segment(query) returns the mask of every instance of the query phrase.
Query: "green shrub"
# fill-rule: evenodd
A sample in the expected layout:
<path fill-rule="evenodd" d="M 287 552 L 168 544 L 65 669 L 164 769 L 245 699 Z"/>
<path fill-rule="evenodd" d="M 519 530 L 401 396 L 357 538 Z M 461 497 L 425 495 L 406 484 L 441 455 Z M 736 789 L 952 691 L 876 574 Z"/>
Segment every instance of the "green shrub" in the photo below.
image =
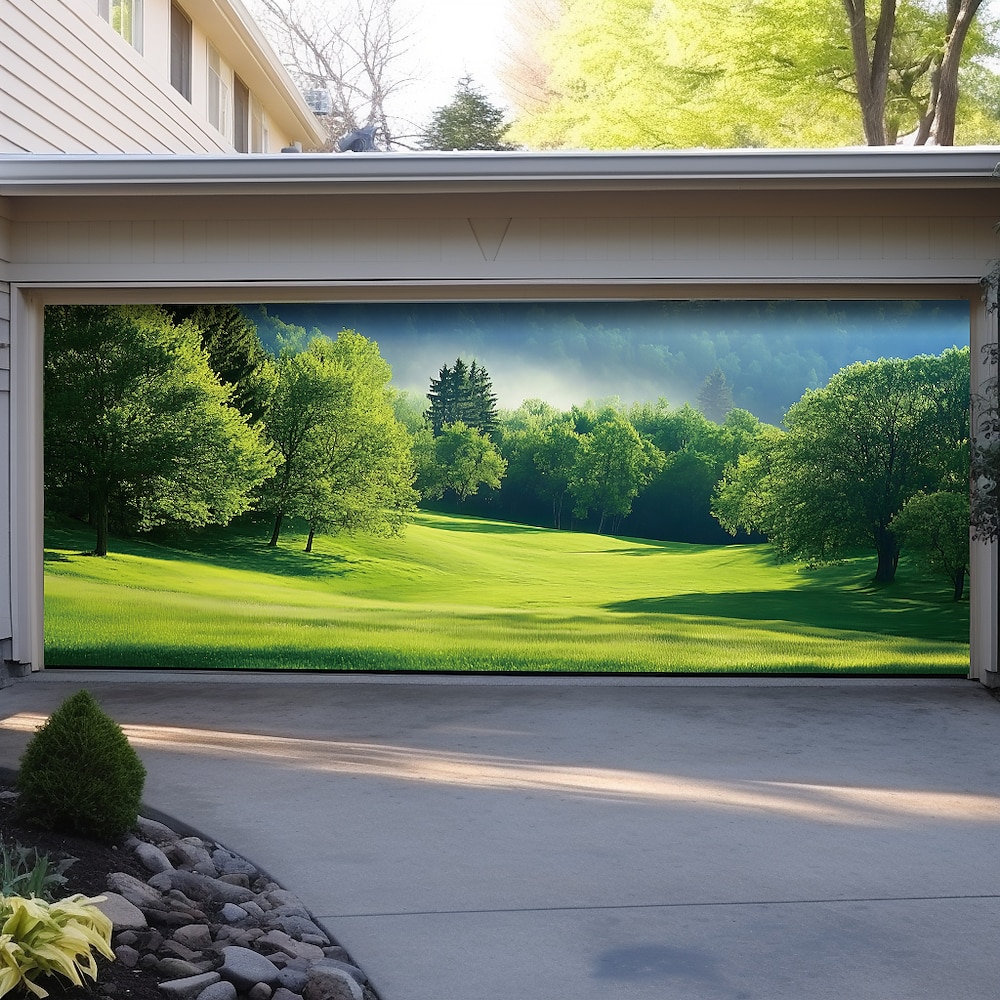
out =
<path fill-rule="evenodd" d="M 119 725 L 102 711 L 88 691 L 81 691 L 66 700 L 35 733 L 21 758 L 17 786 L 20 793 L 18 807 L 24 820 L 53 831 L 70 832 L 106 841 L 114 840 L 136 823 L 146 772 Z"/>

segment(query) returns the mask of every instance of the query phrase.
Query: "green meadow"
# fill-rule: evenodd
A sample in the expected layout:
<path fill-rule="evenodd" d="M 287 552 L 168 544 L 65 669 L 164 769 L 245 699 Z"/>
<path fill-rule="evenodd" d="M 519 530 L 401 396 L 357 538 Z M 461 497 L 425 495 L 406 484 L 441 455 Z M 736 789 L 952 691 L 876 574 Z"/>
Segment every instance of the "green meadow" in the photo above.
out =
<path fill-rule="evenodd" d="M 50 528 L 45 539 L 45 654 L 48 665 L 200 668 L 439 671 L 966 674 L 968 667 L 968 604 L 950 602 L 947 582 L 917 577 L 902 561 L 896 584 L 884 589 L 869 585 L 875 562 L 866 558 L 819 569 L 774 563 L 768 546 L 702 546 L 547 530 L 521 525 L 423 512 L 401 538 L 318 537 L 312 554 L 303 553 L 304 536 L 289 530 L 276 550 L 265 547 L 266 532 L 230 527 L 169 545 L 117 540 L 106 559 L 85 554 L 93 545 L 93 534 L 64 527 Z"/>

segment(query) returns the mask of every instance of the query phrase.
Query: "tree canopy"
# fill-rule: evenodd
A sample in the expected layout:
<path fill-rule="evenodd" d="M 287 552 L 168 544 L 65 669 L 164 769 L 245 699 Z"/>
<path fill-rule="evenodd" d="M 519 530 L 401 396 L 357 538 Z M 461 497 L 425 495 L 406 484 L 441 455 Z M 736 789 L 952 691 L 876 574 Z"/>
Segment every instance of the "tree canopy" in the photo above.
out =
<path fill-rule="evenodd" d="M 998 141 L 1000 130 L 992 83 L 998 78 L 989 57 L 996 54 L 995 26 L 978 18 L 982 0 L 751 0 L 735 5 L 711 0 L 694 6 L 668 0 L 549 0 L 543 13 L 520 21 L 543 29 L 514 47 L 519 56 L 508 77 L 518 111 L 511 138 L 535 148 L 653 148 L 891 144 L 907 135 L 912 142 L 940 144 Z"/>
<path fill-rule="evenodd" d="M 163 310 L 153 306 L 51 306 L 45 314 L 45 388 L 46 490 L 51 502 L 71 514 L 86 517 L 96 528 L 95 554 L 107 555 L 110 526 L 139 531 L 172 521 L 197 526 L 225 522 L 252 507 L 255 489 L 274 472 L 275 460 L 259 429 L 230 404 L 231 390 L 221 384 L 212 369 L 198 329 L 191 321 L 175 325 Z"/>
<path fill-rule="evenodd" d="M 351 330 L 342 330 L 335 341 L 323 336 L 314 337 L 304 351 L 280 353 L 262 372 L 265 429 L 281 459 L 275 477 L 265 486 L 264 501 L 274 518 L 270 546 L 276 546 L 285 516 L 302 516 L 309 524 L 308 552 L 317 531 L 362 530 L 374 533 L 393 533 L 403 528 L 415 506 L 414 474 L 409 435 L 395 417 L 389 385 L 391 371 L 374 342 Z"/>
<path fill-rule="evenodd" d="M 914 494 L 966 483 L 968 465 L 969 351 L 952 349 L 940 355 L 853 364 L 838 372 L 824 389 L 807 392 L 785 415 L 786 432 L 775 430 L 761 435 L 756 446 L 728 471 L 717 488 L 713 512 L 725 528 L 763 531 L 781 556 L 814 562 L 832 561 L 855 549 L 870 548 L 879 554 L 875 581 L 885 583 L 894 580 L 901 544 L 892 526 L 893 518 Z"/>

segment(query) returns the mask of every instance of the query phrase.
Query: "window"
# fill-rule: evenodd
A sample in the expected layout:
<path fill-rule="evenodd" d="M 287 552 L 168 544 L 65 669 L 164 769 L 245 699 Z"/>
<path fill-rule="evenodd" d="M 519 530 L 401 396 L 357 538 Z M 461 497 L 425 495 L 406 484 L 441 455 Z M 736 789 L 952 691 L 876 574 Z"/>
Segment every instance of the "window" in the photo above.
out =
<path fill-rule="evenodd" d="M 230 105 L 230 85 L 231 75 L 215 48 L 209 44 L 208 49 L 208 117 L 211 124 L 225 137 L 231 137 Z"/>
<path fill-rule="evenodd" d="M 118 34 L 138 51 L 142 53 L 142 0 L 98 0 L 98 11 L 101 17 L 107 21 Z"/>
<path fill-rule="evenodd" d="M 269 135 L 266 117 L 263 107 L 258 99 L 251 94 L 250 112 L 251 120 L 250 151 L 256 153 L 263 153 L 269 150 Z"/>
<path fill-rule="evenodd" d="M 245 153 L 249 152 L 249 128 L 250 94 L 249 89 L 238 76 L 234 76 L 233 93 L 233 142 L 237 152 Z"/>
<path fill-rule="evenodd" d="M 191 21 L 177 4 L 172 4 L 170 15 L 170 83 L 186 100 L 191 101 L 191 62 L 192 28 Z"/>

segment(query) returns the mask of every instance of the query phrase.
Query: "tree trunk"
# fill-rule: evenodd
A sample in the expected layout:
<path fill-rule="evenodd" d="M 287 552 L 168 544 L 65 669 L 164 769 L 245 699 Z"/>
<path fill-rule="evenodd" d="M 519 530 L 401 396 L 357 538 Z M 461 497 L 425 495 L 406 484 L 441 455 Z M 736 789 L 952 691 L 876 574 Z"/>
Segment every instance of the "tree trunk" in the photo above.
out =
<path fill-rule="evenodd" d="M 276 515 L 271 538 L 268 544 L 268 547 L 276 547 L 277 545 L 283 520 L 283 511 L 278 511 Z"/>
<path fill-rule="evenodd" d="M 950 0 L 948 12 L 948 32 L 938 80 L 937 101 L 933 114 L 933 123 L 930 130 L 930 142 L 936 145 L 949 146 L 954 145 L 959 87 L 958 78 L 962 52 L 968 33 L 982 0 Z"/>
<path fill-rule="evenodd" d="M 868 41 L 868 22 L 864 0 L 842 0 L 847 16 L 854 60 L 857 95 L 866 141 L 869 146 L 883 146 L 887 141 L 885 110 L 891 48 L 896 23 L 896 0 L 881 0 L 881 7 L 870 56 Z"/>
<path fill-rule="evenodd" d="M 877 534 L 876 545 L 878 556 L 878 565 L 873 582 L 886 584 L 894 581 L 899 557 L 899 549 L 895 535 L 887 529 L 880 529 Z"/>
<path fill-rule="evenodd" d="M 94 555 L 101 557 L 107 556 L 108 550 L 109 522 L 109 501 L 106 494 L 101 494 L 96 498 L 95 510 L 96 541 Z"/>
<path fill-rule="evenodd" d="M 311 525 L 310 527 L 306 545 L 304 551 L 306 553 L 311 553 L 313 544 L 315 530 Z"/>
<path fill-rule="evenodd" d="M 606 515 L 604 511 L 602 511 L 600 517 L 597 533 L 599 534 L 603 533 Z"/>
<path fill-rule="evenodd" d="M 966 574 L 964 566 L 962 569 L 958 570 L 953 579 L 954 585 L 954 592 L 953 596 L 955 602 L 961 601 L 964 593 L 964 585 Z"/>

